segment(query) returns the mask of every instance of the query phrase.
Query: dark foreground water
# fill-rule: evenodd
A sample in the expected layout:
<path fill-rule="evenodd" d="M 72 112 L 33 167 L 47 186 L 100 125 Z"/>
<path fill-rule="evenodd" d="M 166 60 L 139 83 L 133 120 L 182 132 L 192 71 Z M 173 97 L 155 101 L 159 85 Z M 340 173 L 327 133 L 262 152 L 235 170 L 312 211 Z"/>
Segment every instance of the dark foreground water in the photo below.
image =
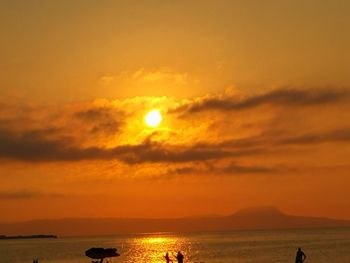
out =
<path fill-rule="evenodd" d="M 92 262 L 84 254 L 85 250 L 91 247 L 116 247 L 121 254 L 120 258 L 113 258 L 108 262 L 164 262 L 163 256 L 167 251 L 171 253 L 181 250 L 185 256 L 185 262 L 195 262 L 246 263 L 250 262 L 259 263 L 294 263 L 294 255 L 297 247 L 301 246 L 308 257 L 305 263 L 345 263 L 350 262 L 350 228 L 339 228 L 335 229 L 313 229 L 277 230 L 235 231 L 223 233 L 199 233 L 193 234 L 171 233 L 160 233 L 120 236 L 48 239 L 18 240 L 0 240 L 0 262 L 13 263 L 32 262 L 33 258 L 39 258 L 39 263 L 57 262 L 64 263 Z"/>

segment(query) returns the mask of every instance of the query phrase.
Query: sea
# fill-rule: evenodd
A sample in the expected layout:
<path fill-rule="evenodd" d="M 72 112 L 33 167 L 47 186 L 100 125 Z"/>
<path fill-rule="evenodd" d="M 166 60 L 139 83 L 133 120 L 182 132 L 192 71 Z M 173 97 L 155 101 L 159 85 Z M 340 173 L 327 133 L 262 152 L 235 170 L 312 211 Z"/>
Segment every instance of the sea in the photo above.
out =
<path fill-rule="evenodd" d="M 229 263 L 294 263 L 295 253 L 299 246 L 307 256 L 305 263 L 350 263 L 350 228 L 315 228 L 310 229 L 259 230 L 244 230 L 225 232 L 197 233 L 151 233 L 127 235 L 86 237 L 60 237 L 56 239 L 32 239 L 0 240 L 0 262 L 9 263 L 32 263 L 34 258 L 38 258 L 39 263 L 87 263 L 93 261 L 85 256 L 85 251 L 92 247 L 116 248 L 121 256 L 103 261 L 113 263 L 123 262 L 128 263 L 165 262 L 164 256 L 167 251 L 176 263 L 174 256 L 178 250 L 185 255 L 185 263 Z"/>

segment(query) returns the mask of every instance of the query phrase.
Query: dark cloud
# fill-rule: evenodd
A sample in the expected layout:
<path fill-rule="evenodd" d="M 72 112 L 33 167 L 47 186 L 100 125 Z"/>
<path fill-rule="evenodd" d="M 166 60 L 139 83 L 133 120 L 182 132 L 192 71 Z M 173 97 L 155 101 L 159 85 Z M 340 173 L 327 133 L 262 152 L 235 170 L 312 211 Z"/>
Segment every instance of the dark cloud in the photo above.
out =
<path fill-rule="evenodd" d="M 299 135 L 279 134 L 272 133 L 272 134 L 267 133 L 263 133 L 259 135 L 240 139 L 228 140 L 222 142 L 217 145 L 225 148 L 229 147 L 233 149 L 259 149 L 263 152 L 267 152 L 267 149 L 273 147 L 279 147 L 289 145 L 314 145 L 323 143 L 327 143 L 350 142 L 350 128 L 344 128 L 331 131 L 322 132 L 318 133 L 307 133 Z M 201 147 L 211 147 L 209 145 Z"/>
<path fill-rule="evenodd" d="M 215 174 L 230 175 L 235 176 L 233 175 L 248 174 L 272 174 L 277 172 L 281 172 L 285 170 L 287 170 L 280 167 L 269 167 L 258 165 L 247 165 L 238 163 L 235 161 L 225 165 L 220 165 L 212 164 L 206 165 L 204 171 L 207 173 Z"/>
<path fill-rule="evenodd" d="M 105 148 L 96 146 L 84 148 L 75 143 L 74 138 L 48 136 L 48 134 L 55 132 L 55 129 L 39 130 L 30 130 L 20 134 L 16 134 L 8 130 L 0 129 L 0 158 L 34 162 L 67 161 L 92 160 L 107 160 L 116 159 L 128 164 L 151 163 L 175 163 L 198 162 L 256 155 L 261 154 L 267 154 L 276 147 L 282 147 L 286 145 L 301 144 L 309 145 L 327 142 L 350 142 L 350 129 L 337 130 L 318 134 L 308 134 L 292 136 L 286 136 L 277 137 L 263 135 L 234 140 L 228 140 L 216 143 L 198 143 L 191 145 L 172 145 L 164 143 L 154 142 L 150 139 L 135 145 L 121 145 L 111 148 Z M 239 172 L 240 170 L 245 172 L 249 171 L 239 167 L 231 166 L 228 170 Z M 257 167 L 251 167 L 250 172 L 264 172 L 264 170 Z"/>
<path fill-rule="evenodd" d="M 243 165 L 235 163 L 231 163 L 227 165 L 217 165 L 214 163 L 210 162 L 203 166 L 180 167 L 168 169 L 165 173 L 156 177 L 163 178 L 175 178 L 179 176 L 186 176 L 191 175 L 195 176 L 200 175 L 211 175 L 230 176 L 234 176 L 246 174 L 271 174 L 287 172 L 291 170 L 284 167 L 269 167 L 257 165 Z"/>
<path fill-rule="evenodd" d="M 34 161 L 41 161 L 68 159 L 76 154 L 72 152 L 67 149 L 64 149 L 64 145 L 68 145 L 72 142 L 68 139 L 62 138 L 58 140 L 50 139 L 46 138 L 46 134 L 42 131 L 32 130 L 34 131 L 28 131 L 19 135 L 18 135 L 6 130 L 0 130 L 0 157 L 4 158 L 21 160 Z"/>
<path fill-rule="evenodd" d="M 254 108 L 266 104 L 288 106 L 307 106 L 338 102 L 350 96 L 350 90 L 328 89 L 310 89 L 306 90 L 296 89 L 279 89 L 264 94 L 252 96 L 241 99 L 234 97 L 208 97 L 188 103 L 182 105 L 169 111 L 172 112 L 183 114 L 213 110 L 232 111 L 236 111 Z"/>
<path fill-rule="evenodd" d="M 171 173 L 178 174 L 188 174 L 193 173 L 197 171 L 194 167 L 180 167 L 178 168 L 173 169 L 169 172 Z"/>
<path fill-rule="evenodd" d="M 262 151 L 258 149 L 241 149 L 237 150 L 221 148 L 216 145 L 217 144 L 212 144 L 211 147 L 207 145 L 206 149 L 201 149 L 194 146 L 179 146 L 155 145 L 151 144 L 146 147 L 141 147 L 141 150 L 135 151 L 130 151 L 122 153 L 118 158 L 127 163 L 132 164 L 147 162 L 160 162 L 179 163 L 203 161 L 228 158 L 253 155 L 258 154 Z"/>
<path fill-rule="evenodd" d="M 48 193 L 38 192 L 32 191 L 21 190 L 17 191 L 0 191 L 0 200 L 12 200 L 31 199 L 37 198 L 52 197 L 59 197 L 63 196 L 61 194 L 53 193 Z"/>
<path fill-rule="evenodd" d="M 175 163 L 210 160 L 238 156 L 245 156 L 259 153 L 260 149 L 226 149 L 217 144 L 181 145 L 170 145 L 152 142 L 148 140 L 136 145 L 123 145 L 112 148 L 103 148 L 95 147 L 81 148 L 75 145 L 73 140 L 69 138 L 49 139 L 39 136 L 40 132 L 33 132 L 29 131 L 21 135 L 15 135 L 8 131 L 0 130 L 0 158 L 14 159 L 25 161 L 40 161 L 44 162 L 51 161 L 70 161 L 94 159 L 117 159 L 130 164 L 149 162 L 171 162 Z"/>
<path fill-rule="evenodd" d="M 234 164 L 232 164 L 226 167 L 222 168 L 221 168 L 220 172 L 224 173 L 225 174 L 256 174 L 273 173 L 279 171 L 277 170 L 279 169 L 275 168 L 260 166 L 245 166 Z"/>
<path fill-rule="evenodd" d="M 312 133 L 302 135 L 285 138 L 280 140 L 279 144 L 293 145 L 293 144 L 297 145 L 301 145 L 316 144 L 321 143 L 342 142 L 349 142 L 350 140 L 350 128 L 346 129 L 341 129 L 333 131 L 320 134 Z"/>
<path fill-rule="evenodd" d="M 111 109 L 109 108 L 93 108 L 82 111 L 80 111 L 73 114 L 78 118 L 90 121 L 94 121 L 106 118 L 109 118 L 111 115 Z"/>
<path fill-rule="evenodd" d="M 89 132 L 95 134 L 99 133 L 110 134 L 114 134 L 118 132 L 123 123 L 123 113 L 119 111 L 116 111 L 110 108 L 92 108 L 74 113 L 74 117 L 90 125 Z M 117 121 L 116 116 L 119 116 L 118 120 Z"/>

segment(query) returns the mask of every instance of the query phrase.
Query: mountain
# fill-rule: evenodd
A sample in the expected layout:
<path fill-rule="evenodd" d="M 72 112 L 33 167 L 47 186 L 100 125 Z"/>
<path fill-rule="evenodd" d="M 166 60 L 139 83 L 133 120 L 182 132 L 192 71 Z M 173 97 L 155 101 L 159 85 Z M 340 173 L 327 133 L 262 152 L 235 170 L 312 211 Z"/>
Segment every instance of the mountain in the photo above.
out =
<path fill-rule="evenodd" d="M 215 216 L 184 218 L 147 219 L 141 218 L 76 218 L 56 219 L 36 220 L 12 223 L 0 223 L 0 234 L 5 235 L 14 235 L 49 234 L 54 233 L 55 235 L 64 236 L 99 235 L 110 235 L 115 234 L 138 233 L 165 232 L 188 232 L 211 231 L 226 231 L 238 229 L 263 229 L 286 228 L 323 227 L 341 227 L 350 226 L 350 220 L 340 220 L 325 218 L 298 216 L 288 215 L 273 207 L 246 208 L 228 216 Z"/>

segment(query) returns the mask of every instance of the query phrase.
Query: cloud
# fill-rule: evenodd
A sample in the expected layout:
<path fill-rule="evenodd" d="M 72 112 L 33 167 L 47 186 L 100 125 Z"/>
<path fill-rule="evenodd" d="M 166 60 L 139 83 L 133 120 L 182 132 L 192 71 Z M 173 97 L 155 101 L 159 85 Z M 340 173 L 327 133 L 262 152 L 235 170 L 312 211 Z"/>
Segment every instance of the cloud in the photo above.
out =
<path fill-rule="evenodd" d="M 53 131 L 39 130 L 28 131 L 22 134 L 17 135 L 5 130 L 0 130 L 0 158 L 36 162 L 68 161 L 91 160 L 118 160 L 128 164 L 153 163 L 179 163 L 198 162 L 264 154 L 269 153 L 271 147 L 296 144 L 316 144 L 326 142 L 346 142 L 350 141 L 350 129 L 345 129 L 316 134 L 308 134 L 297 136 L 286 136 L 281 138 L 267 137 L 265 135 L 249 137 L 242 139 L 234 139 L 213 143 L 206 142 L 191 144 L 179 144 L 175 145 L 158 142 L 154 142 L 148 139 L 138 144 L 123 144 L 109 148 L 95 146 L 91 147 L 82 147 L 75 143 L 72 138 L 66 137 L 55 139 L 46 138 L 47 134 Z M 242 167 L 231 166 L 228 170 L 239 172 Z M 264 172 L 257 167 L 251 167 L 249 171 Z"/>
<path fill-rule="evenodd" d="M 202 98 L 187 102 L 186 102 L 179 106 L 170 110 L 170 112 L 185 114 L 214 110 L 227 111 L 237 111 L 251 109 L 266 104 L 284 106 L 308 106 L 339 102 L 350 96 L 350 90 L 330 89 L 311 89 L 307 90 L 295 89 L 280 89 L 262 94 L 241 98 L 229 96 L 229 97 L 220 95 L 218 96 L 206 96 Z"/>
<path fill-rule="evenodd" d="M 270 174 L 279 171 L 279 169 L 275 168 L 268 167 L 255 165 L 251 166 L 245 166 L 234 164 L 230 164 L 230 165 L 223 168 L 221 168 L 219 172 L 226 174 Z"/>
<path fill-rule="evenodd" d="M 340 129 L 328 132 L 316 134 L 317 133 L 311 133 L 298 136 L 294 136 L 282 139 L 279 142 L 279 144 L 302 145 L 317 144 L 322 143 L 343 142 L 350 142 L 350 128 L 346 128 L 348 129 Z"/>
<path fill-rule="evenodd" d="M 103 75 L 105 76 L 101 76 L 98 81 L 98 84 L 106 86 L 111 85 L 111 83 L 115 80 L 116 76 L 110 75 Z"/>
<path fill-rule="evenodd" d="M 101 133 L 108 135 L 109 134 L 114 134 L 118 132 L 123 123 L 124 114 L 120 111 L 114 110 L 110 108 L 91 108 L 84 110 L 75 112 L 74 115 L 77 119 L 79 119 L 89 125 L 89 131 L 94 134 Z M 116 118 L 118 115 L 119 119 L 117 121 Z"/>
<path fill-rule="evenodd" d="M 125 70 L 118 72 L 105 74 L 98 79 L 97 84 L 105 90 L 116 91 L 117 88 L 118 93 L 112 93 L 117 95 L 120 97 L 147 96 L 172 96 L 175 94 L 187 94 L 194 87 L 198 86 L 199 80 L 192 74 L 174 69 L 165 67 L 157 67 L 153 68 L 137 68 Z"/>
<path fill-rule="evenodd" d="M 252 175 L 260 175 L 264 174 L 269 175 L 280 174 L 288 172 L 293 170 L 283 166 L 274 166 L 252 165 L 248 165 L 240 164 L 236 162 L 230 162 L 226 164 L 221 163 L 219 164 L 215 162 L 207 162 L 203 165 L 189 166 L 181 166 L 167 169 L 163 172 L 152 177 L 161 179 L 168 178 L 177 178 L 183 176 L 192 176 L 196 177 L 201 176 L 229 176 Z"/>
<path fill-rule="evenodd" d="M 173 147 L 175 146 L 149 144 L 148 147 L 140 147 L 137 152 L 132 150 L 127 152 L 122 152 L 118 159 L 130 164 L 134 164 L 148 162 L 180 163 L 193 162 L 221 159 L 244 156 L 248 156 L 258 154 L 261 152 L 259 149 L 238 149 L 240 150 L 222 149 L 218 148 L 216 144 L 212 144 L 211 147 L 208 145 L 207 149 L 200 149 L 195 146 L 185 146 L 187 145 Z"/>
<path fill-rule="evenodd" d="M 29 199 L 49 197 L 60 197 L 63 195 L 56 193 L 46 193 L 38 191 L 30 191 L 24 190 L 20 190 L 18 191 L 0 191 L 0 200 L 20 200 L 25 199 L 23 200 Z"/>
<path fill-rule="evenodd" d="M 138 70 L 132 74 L 132 78 L 138 81 L 147 82 L 153 82 L 166 81 L 170 83 L 173 83 L 177 85 L 183 85 L 187 84 L 188 80 L 188 75 L 187 73 L 183 73 L 175 72 L 169 69 L 160 69 L 152 71 L 147 71 L 144 69 L 140 69 Z"/>
<path fill-rule="evenodd" d="M 130 164 L 149 162 L 162 162 L 179 163 L 197 161 L 201 161 L 238 156 L 245 156 L 259 153 L 260 149 L 227 149 L 220 146 L 220 144 L 176 145 L 170 145 L 163 143 L 154 142 L 147 140 L 142 143 L 133 145 L 127 144 L 110 148 L 94 147 L 88 147 L 84 148 L 77 146 L 71 138 L 49 139 L 45 138 L 45 133 L 37 131 L 28 131 L 23 134 L 17 135 L 5 130 L 0 130 L 0 158 L 15 159 L 15 160 L 47 162 L 48 161 L 72 161 L 96 159 L 105 160 L 116 159 L 124 162 Z"/>
<path fill-rule="evenodd" d="M 134 71 L 123 71 L 118 74 L 110 74 L 104 75 L 100 77 L 98 83 L 106 86 L 118 83 L 118 84 L 122 84 L 126 82 L 129 84 L 136 84 L 134 83 L 143 84 L 167 83 L 173 85 L 180 86 L 187 85 L 189 81 L 189 77 L 188 73 L 182 72 L 177 72 L 171 69 L 167 68 L 159 68 L 151 70 L 147 70 L 143 68 L 140 68 Z"/>
<path fill-rule="evenodd" d="M 0 117 L 0 162 L 6 164 L 0 171 L 12 170 L 20 174 L 16 167 L 29 165 L 38 170 L 42 167 L 61 167 L 75 166 L 84 173 L 89 165 L 99 167 L 114 164 L 102 172 L 112 177 L 144 178 L 169 177 L 193 175 L 223 176 L 280 174 L 315 163 L 318 158 L 324 158 L 330 146 L 342 156 L 350 140 L 349 107 L 346 102 L 347 92 L 336 90 L 290 90 L 281 90 L 249 97 L 242 97 L 225 94 L 202 97 L 185 102 L 181 99 L 161 97 L 139 97 L 110 101 L 103 98 L 92 102 L 60 105 L 52 107 L 38 105 L 30 111 L 18 110 L 13 105 L 8 109 L 3 105 L 3 112 L 10 112 Z M 144 124 L 144 115 L 150 108 L 161 108 L 165 120 L 159 128 L 151 129 Z M 165 114 L 166 110 L 175 108 L 184 115 L 193 110 L 206 113 L 179 119 L 177 114 Z M 278 107 L 257 107 L 264 104 L 278 105 Z M 98 172 L 92 171 L 88 174 L 103 173 L 97 168 Z M 335 161 L 329 160 L 327 164 L 332 165 Z M 69 170 L 69 175 L 76 172 Z M 347 163 L 343 159 L 338 162 Z M 247 112 L 242 109 L 252 109 Z M 119 165 L 117 170 L 113 165 Z M 18 162 L 12 165 L 11 161 Z M 318 151 L 312 151 L 317 147 Z"/>
<path fill-rule="evenodd" d="M 252 147 L 254 148 L 263 150 L 272 147 L 290 145 L 313 145 L 327 143 L 350 142 L 350 128 L 344 128 L 328 131 L 307 133 L 299 135 L 281 134 L 262 134 L 254 136 L 244 138 L 240 139 L 227 140 L 218 144 L 222 147 L 229 147 L 241 149 L 243 148 L 248 149 Z"/>

